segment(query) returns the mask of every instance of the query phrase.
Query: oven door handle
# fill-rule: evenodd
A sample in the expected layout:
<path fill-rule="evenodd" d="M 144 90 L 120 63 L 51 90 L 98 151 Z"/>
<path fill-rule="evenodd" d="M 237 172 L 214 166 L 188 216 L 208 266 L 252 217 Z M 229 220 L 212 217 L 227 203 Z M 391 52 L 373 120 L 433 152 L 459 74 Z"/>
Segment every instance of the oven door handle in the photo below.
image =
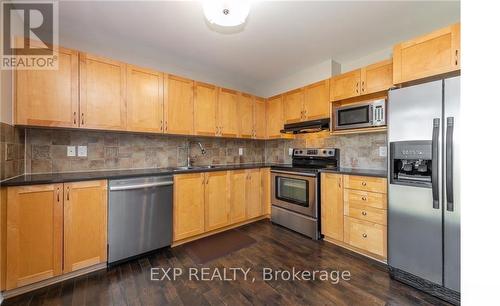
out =
<path fill-rule="evenodd" d="M 316 177 L 316 174 L 308 173 L 302 173 L 287 171 L 275 170 L 271 170 L 271 173 L 289 174 L 291 175 L 302 176 L 312 177 Z"/>

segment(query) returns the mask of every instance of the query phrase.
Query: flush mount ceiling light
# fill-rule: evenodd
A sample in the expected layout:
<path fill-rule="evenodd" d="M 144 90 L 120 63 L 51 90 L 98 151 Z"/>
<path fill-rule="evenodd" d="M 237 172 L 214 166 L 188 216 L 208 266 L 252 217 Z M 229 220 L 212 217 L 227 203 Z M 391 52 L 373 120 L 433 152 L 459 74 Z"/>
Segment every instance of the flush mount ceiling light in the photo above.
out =
<path fill-rule="evenodd" d="M 250 0 L 203 0 L 203 9 L 205 16 L 209 23 L 214 24 L 225 27 L 233 27 L 238 26 L 244 24 L 246 20 L 249 13 L 250 7 Z"/>

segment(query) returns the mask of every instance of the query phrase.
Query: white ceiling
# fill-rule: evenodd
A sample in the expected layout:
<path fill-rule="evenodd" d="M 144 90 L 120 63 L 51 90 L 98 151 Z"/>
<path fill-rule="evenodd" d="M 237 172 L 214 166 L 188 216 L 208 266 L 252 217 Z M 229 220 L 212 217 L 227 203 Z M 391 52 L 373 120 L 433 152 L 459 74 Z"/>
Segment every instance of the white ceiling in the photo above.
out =
<path fill-rule="evenodd" d="M 67 46 L 92 51 L 103 51 L 108 56 L 116 54 L 121 56 L 128 52 L 127 58 L 148 59 L 148 63 L 158 63 L 155 68 L 169 67 L 175 73 L 183 72 L 190 77 L 212 75 L 214 80 L 221 80 L 242 90 L 257 90 L 259 85 L 281 78 L 328 59 L 332 59 L 340 63 L 346 63 L 390 46 L 395 43 L 449 24 L 458 21 L 460 17 L 460 3 L 447 1 L 431 2 L 413 1 L 392 2 L 326 1 L 259 1 L 253 4 L 247 23 L 243 31 L 233 34 L 220 34 L 210 29 L 205 21 L 200 1 L 164 1 L 160 2 L 144 1 L 113 2 L 91 1 L 60 2 L 59 22 L 61 44 L 72 43 Z"/>

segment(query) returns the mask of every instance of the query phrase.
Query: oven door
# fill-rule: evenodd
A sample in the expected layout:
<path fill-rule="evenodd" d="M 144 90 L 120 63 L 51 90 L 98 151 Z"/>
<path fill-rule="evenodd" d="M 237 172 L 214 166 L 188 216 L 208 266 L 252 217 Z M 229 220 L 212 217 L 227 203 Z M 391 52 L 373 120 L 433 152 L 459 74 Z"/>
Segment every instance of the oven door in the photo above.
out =
<path fill-rule="evenodd" d="M 371 102 L 366 104 L 355 106 L 348 106 L 336 108 L 335 117 L 335 130 L 347 129 L 368 127 L 372 127 L 373 117 L 372 119 L 373 114 Z"/>
<path fill-rule="evenodd" d="M 272 201 L 272 205 L 276 206 L 312 217 L 317 217 L 316 185 L 317 179 L 315 174 L 311 174 L 297 173 L 284 171 L 272 170 L 271 173 Z"/>

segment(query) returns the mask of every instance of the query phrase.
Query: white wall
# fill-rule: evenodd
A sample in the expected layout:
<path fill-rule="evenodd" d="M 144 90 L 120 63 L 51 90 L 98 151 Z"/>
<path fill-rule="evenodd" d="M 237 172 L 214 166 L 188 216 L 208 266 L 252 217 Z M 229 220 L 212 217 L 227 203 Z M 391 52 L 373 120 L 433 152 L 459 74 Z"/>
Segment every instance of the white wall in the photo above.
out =
<path fill-rule="evenodd" d="M 269 82 L 263 82 L 258 85 L 256 89 L 256 94 L 263 97 L 269 97 L 275 95 L 294 89 L 319 81 L 323 80 L 340 73 L 341 64 L 329 59 L 283 78 Z"/>
<path fill-rule="evenodd" d="M 375 63 L 384 60 L 388 59 L 392 57 L 392 46 L 384 49 L 371 53 L 360 58 L 356 60 L 347 62 L 341 62 L 341 73 L 343 73 Z"/>

